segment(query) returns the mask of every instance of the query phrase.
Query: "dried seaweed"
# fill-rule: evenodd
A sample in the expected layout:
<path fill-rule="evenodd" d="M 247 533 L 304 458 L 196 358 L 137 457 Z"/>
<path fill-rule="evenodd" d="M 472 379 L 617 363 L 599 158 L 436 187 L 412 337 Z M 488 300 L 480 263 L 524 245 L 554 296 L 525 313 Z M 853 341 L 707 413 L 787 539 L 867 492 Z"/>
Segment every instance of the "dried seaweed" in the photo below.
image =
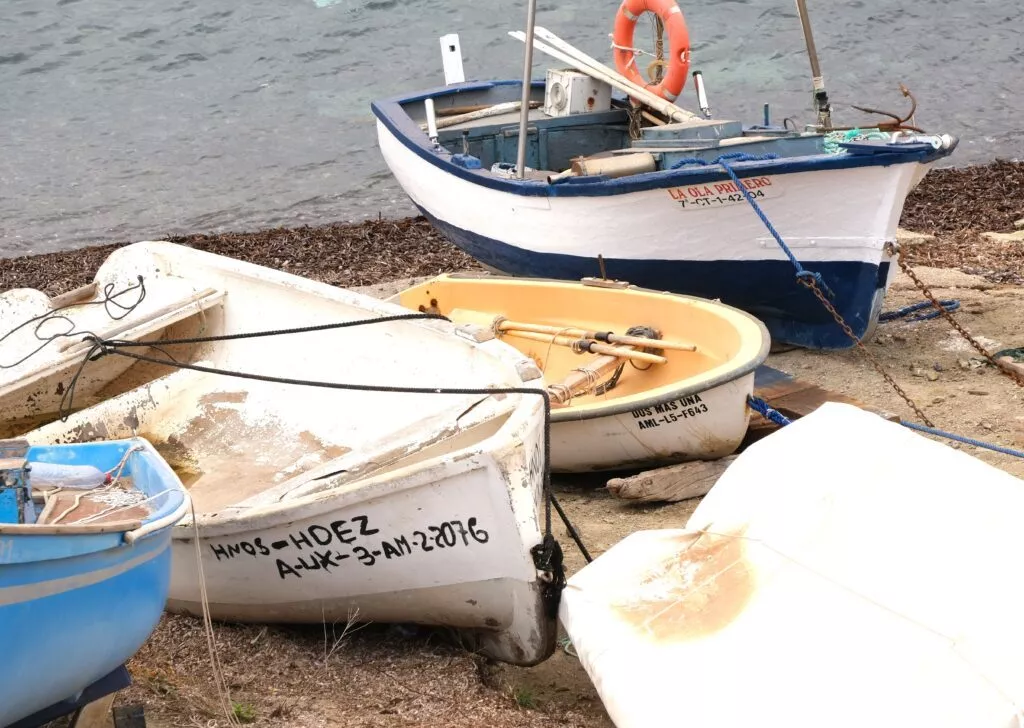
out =
<path fill-rule="evenodd" d="M 928 173 L 906 201 L 901 220 L 901 226 L 914 231 L 927 233 L 954 232 L 967 230 L 1011 232 L 1015 221 L 1024 217 L 1024 163 L 1000 160 L 989 164 L 955 168 L 934 169 Z"/>
<path fill-rule="evenodd" d="M 156 238 L 247 261 L 340 286 L 368 285 L 392 279 L 434 275 L 448 271 L 478 267 L 473 259 L 448 242 L 422 217 L 396 220 L 386 219 L 353 224 L 333 224 L 315 227 L 277 228 L 253 232 L 179 236 Z M 16 287 L 38 288 L 51 296 L 90 282 L 97 268 L 111 252 L 127 242 L 11 259 L 0 267 L 0 291 Z"/>

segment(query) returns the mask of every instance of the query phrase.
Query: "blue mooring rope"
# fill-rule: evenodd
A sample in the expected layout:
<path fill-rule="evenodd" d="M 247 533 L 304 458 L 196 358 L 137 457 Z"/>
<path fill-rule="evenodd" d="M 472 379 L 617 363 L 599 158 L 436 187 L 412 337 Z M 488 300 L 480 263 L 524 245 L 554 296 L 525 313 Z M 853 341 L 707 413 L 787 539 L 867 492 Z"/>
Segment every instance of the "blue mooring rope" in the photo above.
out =
<path fill-rule="evenodd" d="M 932 306 L 931 301 L 923 301 L 889 312 L 885 312 L 879 315 L 879 322 L 886 322 L 891 321 L 908 316 L 909 314 Z M 954 311 L 960 308 L 960 301 L 955 299 L 947 299 L 939 302 L 942 307 L 948 312 Z M 932 311 L 929 313 L 916 316 L 907 319 L 912 322 L 932 319 L 942 315 L 940 311 Z"/>
<path fill-rule="evenodd" d="M 1024 458 L 1024 452 L 1017 450 L 987 443 L 975 439 L 962 436 L 910 422 L 904 420 L 900 420 L 900 424 L 906 427 L 926 433 L 943 437 L 953 440 L 1002 453 L 1020 458 Z"/>
<path fill-rule="evenodd" d="M 750 408 L 754 410 L 770 421 L 781 426 L 789 425 L 791 421 L 779 412 L 768 405 L 766 401 L 753 395 L 748 395 L 747 401 Z"/>
<path fill-rule="evenodd" d="M 704 166 L 719 165 L 727 172 L 797 270 L 797 279 L 813 278 L 829 297 L 835 297 L 824 283 L 819 273 L 808 271 L 803 268 L 742 182 L 725 160 L 744 161 L 764 161 L 777 158 L 776 154 L 750 155 L 740 151 L 722 155 L 710 162 L 697 158 L 683 158 L 674 163 L 669 169 L 675 169 L 694 164 Z M 901 419 L 899 424 L 912 429 L 1024 459 L 1024 452 L 988 443 L 906 421 Z M 747 401 L 749 406 L 767 419 L 781 426 L 789 425 L 791 421 L 779 412 L 771 407 L 762 399 L 749 394 Z M 880 316 L 879 321 L 889 321 L 902 317 L 931 305 L 927 300 Z M 956 310 L 960 304 L 957 300 L 940 301 L 941 306 L 948 311 Z M 942 314 L 936 311 L 909 319 L 915 321 L 930 319 Z"/>
<path fill-rule="evenodd" d="M 1024 458 L 1024 452 L 1017 450 L 958 435 L 934 428 L 924 426 L 901 419 L 899 424 L 911 429 L 942 437 L 1019 458 Z M 769 420 L 781 426 L 792 424 L 790 420 L 776 410 L 770 407 L 765 400 L 749 394 L 747 400 L 749 407 Z"/>
<path fill-rule="evenodd" d="M 732 168 L 724 160 L 743 161 L 765 161 L 778 158 L 777 154 L 752 155 L 741 152 L 734 152 L 721 155 L 710 162 L 694 157 L 682 158 L 670 166 L 672 170 L 694 164 L 705 166 L 719 165 L 724 169 L 779 245 L 782 250 L 796 269 L 796 278 L 801 279 L 813 279 L 821 290 L 830 298 L 834 298 L 834 294 L 825 283 L 820 273 L 806 270 L 791 251 L 766 215 Z"/>

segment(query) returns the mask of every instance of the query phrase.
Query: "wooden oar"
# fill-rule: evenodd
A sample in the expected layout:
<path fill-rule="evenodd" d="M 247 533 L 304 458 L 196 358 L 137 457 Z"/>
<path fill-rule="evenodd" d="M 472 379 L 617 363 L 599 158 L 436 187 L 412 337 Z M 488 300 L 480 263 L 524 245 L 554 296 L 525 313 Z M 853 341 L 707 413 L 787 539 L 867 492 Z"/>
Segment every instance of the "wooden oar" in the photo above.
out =
<path fill-rule="evenodd" d="M 513 330 L 503 332 L 508 335 L 558 345 L 576 348 L 578 342 L 584 342 L 585 350 L 594 353 L 603 354 L 621 358 L 628 358 L 655 364 L 662 364 L 667 363 L 667 359 L 661 356 L 639 351 L 624 347 L 611 346 L 594 341 L 566 336 L 550 335 L 541 333 Z"/>
<path fill-rule="evenodd" d="M 616 347 L 562 334 L 549 334 L 517 330 L 504 330 L 500 324 L 501 317 L 485 311 L 455 308 L 446 315 L 450 320 L 461 323 L 470 323 L 508 335 L 558 345 L 576 348 L 581 340 L 586 344 L 586 351 L 620 357 L 626 357 L 640 361 L 661 364 L 667 363 L 667 359 L 661 356 L 633 350 L 625 347 Z M 553 326 L 554 331 L 564 331 Z"/>
<path fill-rule="evenodd" d="M 498 325 L 501 331 L 527 331 L 552 334 L 563 334 L 605 341 L 609 343 L 684 351 L 697 351 L 696 345 L 691 343 L 672 341 L 590 330 L 577 327 L 563 327 L 511 321 L 505 320 Z"/>
<path fill-rule="evenodd" d="M 573 394 L 576 390 L 596 382 L 603 376 L 613 372 L 621 363 L 619 357 L 604 355 L 595 358 L 588 366 L 578 368 L 570 372 L 563 381 L 557 384 L 548 385 L 547 390 L 554 406 L 563 406 L 572 399 Z"/>
<path fill-rule="evenodd" d="M 687 351 L 696 351 L 696 345 L 687 343 L 593 331 L 578 327 L 546 325 L 509 321 L 488 312 L 457 308 L 447 314 L 448 319 L 462 323 L 470 323 L 511 335 L 542 341 L 550 339 L 525 336 L 525 332 L 577 338 L 604 340 L 610 343 L 623 345 Z M 634 358 L 641 358 L 655 356 L 639 352 L 633 352 Z M 668 360 L 658 357 L 661 364 Z"/>

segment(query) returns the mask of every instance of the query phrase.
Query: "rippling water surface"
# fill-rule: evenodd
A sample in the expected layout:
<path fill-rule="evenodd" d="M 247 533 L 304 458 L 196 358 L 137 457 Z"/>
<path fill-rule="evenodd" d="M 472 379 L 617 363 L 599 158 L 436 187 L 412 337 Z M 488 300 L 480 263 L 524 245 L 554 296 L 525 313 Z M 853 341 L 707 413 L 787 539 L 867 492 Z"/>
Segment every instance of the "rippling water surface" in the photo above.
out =
<path fill-rule="evenodd" d="M 408 214 L 414 212 L 379 156 L 369 104 L 373 98 L 443 84 L 438 37 L 451 31 L 460 33 L 467 78 L 517 78 L 524 46 L 506 35 L 525 23 L 525 0 L 366 0 L 201 0 L 137 1 L 117 0 L 5 0 L 0 27 L 0 256 L 55 250 L 114 240 L 135 240 L 185 232 L 236 230 Z M 857 123 L 866 118 L 848 105 L 906 109 L 896 85 L 904 81 L 919 99 L 918 124 L 930 131 L 949 131 L 963 140 L 949 163 L 959 165 L 1024 155 L 1024 5 L 1014 0 L 808 0 L 817 44 L 837 123 Z M 757 122 L 764 102 L 771 102 L 776 121 L 789 114 L 810 122 L 809 68 L 793 0 L 679 0 L 690 29 L 695 69 L 703 70 L 714 114 Z M 538 23 L 611 65 L 609 38 L 617 1 L 540 1 Z M 557 61 L 536 53 L 535 78 Z M 683 99 L 692 108 L 692 84 Z"/>

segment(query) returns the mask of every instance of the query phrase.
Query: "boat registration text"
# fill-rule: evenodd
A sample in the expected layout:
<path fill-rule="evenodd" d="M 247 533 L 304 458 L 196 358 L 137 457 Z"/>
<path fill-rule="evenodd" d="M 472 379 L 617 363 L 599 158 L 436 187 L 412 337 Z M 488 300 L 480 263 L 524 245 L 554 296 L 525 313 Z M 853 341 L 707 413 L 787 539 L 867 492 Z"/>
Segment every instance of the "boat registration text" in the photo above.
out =
<path fill-rule="evenodd" d="M 632 411 L 632 415 L 640 430 L 653 428 L 696 417 L 708 412 L 708 408 L 700 396 L 695 394 L 673 401 L 665 402 L 648 408 L 644 408 Z"/>
<path fill-rule="evenodd" d="M 713 208 L 740 203 L 747 204 L 744 189 L 757 201 L 770 197 L 775 197 L 782 194 L 771 177 L 764 176 L 741 179 L 743 185 L 742 189 L 731 181 L 669 188 L 667 191 L 672 200 L 685 210 Z"/>
<path fill-rule="evenodd" d="M 274 559 L 279 578 L 302 578 L 303 573 L 320 572 L 329 573 L 333 570 L 343 568 L 347 561 L 367 567 L 413 554 L 477 546 L 488 543 L 490 537 L 487 531 L 481 527 L 476 517 L 469 517 L 464 520 L 452 519 L 439 523 L 426 525 L 407 534 L 394 534 L 384 537 L 380 536 L 380 529 L 373 527 L 365 515 L 323 524 L 314 524 L 290 533 L 284 538 L 268 542 L 261 538 L 227 544 L 211 544 L 211 550 L 218 561 L 239 558 Z M 283 552 L 300 552 L 290 556 Z"/>

